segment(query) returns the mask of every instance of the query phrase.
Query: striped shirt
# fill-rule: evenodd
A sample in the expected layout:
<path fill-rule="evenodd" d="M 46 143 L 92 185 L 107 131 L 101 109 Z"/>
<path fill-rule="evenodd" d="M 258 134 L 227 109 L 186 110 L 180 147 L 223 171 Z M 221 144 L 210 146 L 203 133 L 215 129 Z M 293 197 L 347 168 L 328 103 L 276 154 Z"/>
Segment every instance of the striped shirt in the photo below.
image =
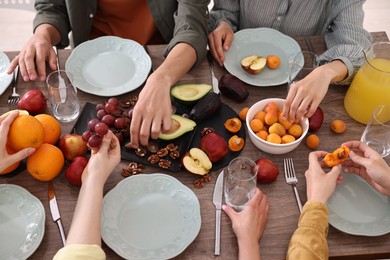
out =
<path fill-rule="evenodd" d="M 347 78 L 337 84 L 349 84 L 360 66 L 364 63 L 364 57 L 363 50 L 369 48 L 372 40 L 371 36 L 363 27 L 364 12 L 362 7 L 365 0 L 214 0 L 214 6 L 210 13 L 210 18 L 209 31 L 211 32 L 221 20 L 227 21 L 232 27 L 234 32 L 241 29 L 251 28 L 266 27 L 275 29 L 289 36 L 300 36 L 323 35 L 327 46 L 327 51 L 320 55 L 321 64 L 335 60 L 342 60 L 348 69 L 348 74 Z"/>

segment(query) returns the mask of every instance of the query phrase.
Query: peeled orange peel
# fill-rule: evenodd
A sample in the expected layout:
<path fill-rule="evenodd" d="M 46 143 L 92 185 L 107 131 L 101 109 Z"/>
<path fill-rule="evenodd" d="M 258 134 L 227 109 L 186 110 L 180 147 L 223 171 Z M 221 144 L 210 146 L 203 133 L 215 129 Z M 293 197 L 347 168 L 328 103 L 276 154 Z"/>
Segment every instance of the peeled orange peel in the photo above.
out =
<path fill-rule="evenodd" d="M 331 153 L 329 153 L 324 157 L 323 161 L 325 164 L 325 165 L 329 167 L 333 167 L 341 163 L 347 159 L 349 155 L 350 149 L 346 146 L 341 146 Z"/>

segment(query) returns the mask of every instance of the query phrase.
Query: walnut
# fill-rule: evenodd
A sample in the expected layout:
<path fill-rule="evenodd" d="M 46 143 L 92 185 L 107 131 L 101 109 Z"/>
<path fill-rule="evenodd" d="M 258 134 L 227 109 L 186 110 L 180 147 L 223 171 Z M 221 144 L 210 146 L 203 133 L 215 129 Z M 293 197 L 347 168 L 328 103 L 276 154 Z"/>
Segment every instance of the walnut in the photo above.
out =
<path fill-rule="evenodd" d="M 157 151 L 157 155 L 160 157 L 163 157 L 167 155 L 168 153 L 168 149 L 166 148 L 162 148 Z"/>
<path fill-rule="evenodd" d="M 175 160 L 176 159 L 180 157 L 180 155 L 179 151 L 171 151 L 169 154 L 170 157 Z"/>
<path fill-rule="evenodd" d="M 171 143 L 167 145 L 166 146 L 166 147 L 168 150 L 172 152 L 173 151 L 174 151 L 178 150 L 178 146 L 172 143 Z"/>
<path fill-rule="evenodd" d="M 153 164 L 157 163 L 160 159 L 160 157 L 156 154 L 152 154 L 154 155 L 149 156 L 148 161 Z"/>
<path fill-rule="evenodd" d="M 160 159 L 160 161 L 158 163 L 159 167 L 163 168 L 164 169 L 169 169 L 171 166 L 171 162 L 169 160 L 165 159 Z"/>
<path fill-rule="evenodd" d="M 204 187 L 204 180 L 203 182 L 202 178 L 198 178 L 200 179 L 195 180 L 194 185 L 195 188 L 199 189 Z"/>
<path fill-rule="evenodd" d="M 147 152 L 145 148 L 143 147 L 137 147 L 139 148 L 135 148 L 135 154 L 140 157 L 144 157 L 145 156 Z"/>
<path fill-rule="evenodd" d="M 147 149 L 150 151 L 148 152 L 155 153 L 157 152 L 159 148 L 158 143 L 154 140 L 150 140 L 147 146 Z"/>

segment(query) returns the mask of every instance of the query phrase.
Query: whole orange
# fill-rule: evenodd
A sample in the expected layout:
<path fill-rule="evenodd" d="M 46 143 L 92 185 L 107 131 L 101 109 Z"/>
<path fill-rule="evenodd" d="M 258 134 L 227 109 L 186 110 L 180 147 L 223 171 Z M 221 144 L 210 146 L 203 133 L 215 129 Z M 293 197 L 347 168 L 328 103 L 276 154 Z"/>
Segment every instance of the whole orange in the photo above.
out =
<path fill-rule="evenodd" d="M 44 137 L 43 142 L 45 143 L 56 144 L 59 139 L 61 135 L 61 126 L 57 119 L 50 115 L 46 114 L 39 114 L 34 117 L 40 121 L 43 127 L 44 131 Z"/>
<path fill-rule="evenodd" d="M 32 177 L 40 181 L 49 181 L 55 178 L 61 171 L 64 165 L 65 160 L 63 155 L 60 149 L 52 144 L 44 143 L 34 153 L 28 157 L 27 164 L 27 168 L 28 172 L 32 175 Z"/>
<path fill-rule="evenodd" d="M 2 171 L 1 170 L 0 175 L 6 174 L 11 172 L 17 168 L 19 166 L 20 162 L 20 161 L 17 162 L 11 165 Z M 6 149 L 8 153 L 8 154 L 12 154 L 16 152 L 10 147 L 8 146 L 10 145 L 6 145 Z"/>
<path fill-rule="evenodd" d="M 8 143 L 13 150 L 18 151 L 28 147 L 32 147 L 36 148 L 40 147 L 43 142 L 44 138 L 44 130 L 42 125 L 39 120 L 34 117 L 30 115 L 19 115 L 13 122 L 10 127 L 7 139 Z"/>

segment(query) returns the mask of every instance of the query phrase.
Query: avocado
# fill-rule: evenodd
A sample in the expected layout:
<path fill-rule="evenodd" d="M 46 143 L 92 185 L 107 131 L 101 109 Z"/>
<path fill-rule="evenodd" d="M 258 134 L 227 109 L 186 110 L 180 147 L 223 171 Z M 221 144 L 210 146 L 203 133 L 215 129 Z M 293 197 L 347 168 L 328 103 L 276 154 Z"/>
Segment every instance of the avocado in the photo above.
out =
<path fill-rule="evenodd" d="M 207 84 L 184 84 L 182 85 L 178 85 L 174 87 L 171 89 L 171 93 L 172 97 L 176 99 L 179 102 L 186 105 L 190 105 L 195 103 L 209 92 L 212 88 L 212 86 Z"/>
<path fill-rule="evenodd" d="M 162 133 L 160 133 L 159 138 L 165 140 L 171 140 L 179 137 L 185 133 L 191 131 L 195 128 L 196 124 L 193 120 L 174 114 L 170 117 L 172 117 L 172 126 L 170 130 L 166 132 Z"/>

